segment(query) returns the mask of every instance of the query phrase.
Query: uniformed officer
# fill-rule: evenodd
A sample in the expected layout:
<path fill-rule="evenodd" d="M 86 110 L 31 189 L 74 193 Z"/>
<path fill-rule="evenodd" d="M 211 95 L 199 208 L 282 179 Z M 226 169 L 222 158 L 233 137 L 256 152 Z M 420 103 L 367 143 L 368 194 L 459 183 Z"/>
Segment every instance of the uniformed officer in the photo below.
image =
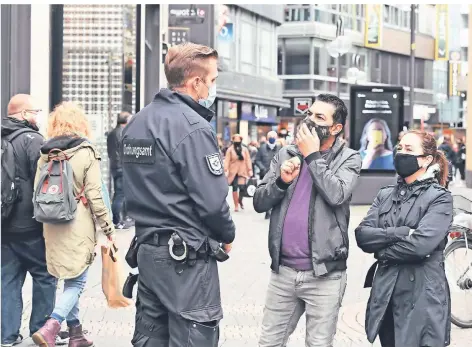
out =
<path fill-rule="evenodd" d="M 137 114 L 124 129 L 122 139 L 124 186 L 125 198 L 130 216 L 136 221 L 136 235 L 139 248 L 137 259 L 139 274 L 135 331 L 132 344 L 141 347 L 210 347 L 218 345 L 219 333 L 218 325 L 223 316 L 221 305 L 217 260 L 224 261 L 228 256 L 224 250 L 234 239 L 235 229 L 226 200 L 228 188 L 221 157 L 218 149 L 216 136 L 209 122 L 214 114 L 210 109 L 216 95 L 217 63 L 218 53 L 213 49 L 205 46 L 188 43 L 169 48 L 165 62 L 165 72 L 169 88 L 160 90 L 152 102 Z"/>

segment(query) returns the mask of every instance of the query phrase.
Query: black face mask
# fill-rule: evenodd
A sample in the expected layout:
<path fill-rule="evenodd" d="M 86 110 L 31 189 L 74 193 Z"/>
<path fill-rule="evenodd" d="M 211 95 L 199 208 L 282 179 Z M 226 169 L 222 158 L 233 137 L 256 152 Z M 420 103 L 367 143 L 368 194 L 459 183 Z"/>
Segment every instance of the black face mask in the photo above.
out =
<path fill-rule="evenodd" d="M 314 128 L 320 140 L 324 140 L 330 137 L 330 126 L 322 126 L 318 125 L 314 122 L 308 117 L 306 118 L 305 118 L 303 122 L 305 123 L 310 131 L 311 132 L 313 128 Z"/>
<path fill-rule="evenodd" d="M 237 147 L 241 146 L 241 142 L 233 142 L 234 146 Z"/>
<path fill-rule="evenodd" d="M 396 171 L 400 177 L 405 178 L 410 176 L 417 172 L 420 168 L 417 158 L 426 157 L 425 155 L 414 155 L 401 153 L 397 153 L 394 159 L 394 163 Z"/>

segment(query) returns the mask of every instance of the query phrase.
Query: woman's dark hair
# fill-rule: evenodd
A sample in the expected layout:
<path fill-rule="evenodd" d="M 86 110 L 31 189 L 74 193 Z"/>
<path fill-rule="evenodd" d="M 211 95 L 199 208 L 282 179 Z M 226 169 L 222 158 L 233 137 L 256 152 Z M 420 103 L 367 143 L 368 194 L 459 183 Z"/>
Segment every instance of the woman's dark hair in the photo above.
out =
<path fill-rule="evenodd" d="M 430 155 L 434 158 L 430 166 L 438 163 L 440 170 L 436 173 L 436 177 L 440 185 L 446 187 L 448 180 L 449 168 L 449 164 L 447 159 L 444 153 L 437 149 L 437 144 L 436 140 L 432 134 L 422 131 L 416 130 L 412 130 L 407 132 L 407 134 L 414 134 L 421 138 L 423 153 L 428 156 Z"/>
<path fill-rule="evenodd" d="M 384 143 L 384 146 L 386 150 L 388 150 L 392 151 L 393 147 L 391 139 L 391 132 L 388 125 L 385 120 L 380 119 L 376 118 L 373 118 L 368 121 L 364 126 L 360 141 L 360 151 L 363 151 L 367 149 L 368 141 L 368 130 L 371 124 L 376 123 L 380 123 L 384 129 L 385 133 L 386 133 L 386 139 Z"/>

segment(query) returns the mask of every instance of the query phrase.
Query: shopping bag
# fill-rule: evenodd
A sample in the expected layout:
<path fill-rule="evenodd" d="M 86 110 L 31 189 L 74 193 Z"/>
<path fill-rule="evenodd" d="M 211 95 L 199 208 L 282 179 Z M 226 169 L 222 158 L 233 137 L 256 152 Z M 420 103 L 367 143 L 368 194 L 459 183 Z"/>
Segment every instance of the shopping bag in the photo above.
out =
<path fill-rule="evenodd" d="M 254 196 L 257 186 L 257 180 L 255 177 L 251 177 L 253 178 L 248 179 L 245 185 L 240 187 L 240 193 L 243 197 L 247 197 L 251 198 Z"/>
<path fill-rule="evenodd" d="M 102 290 L 107 300 L 108 306 L 112 308 L 117 308 L 126 307 L 133 305 L 133 301 L 123 296 L 122 291 L 124 280 L 122 275 L 124 269 L 121 268 L 116 246 L 113 244 L 109 246 L 101 246 L 102 262 Z"/>

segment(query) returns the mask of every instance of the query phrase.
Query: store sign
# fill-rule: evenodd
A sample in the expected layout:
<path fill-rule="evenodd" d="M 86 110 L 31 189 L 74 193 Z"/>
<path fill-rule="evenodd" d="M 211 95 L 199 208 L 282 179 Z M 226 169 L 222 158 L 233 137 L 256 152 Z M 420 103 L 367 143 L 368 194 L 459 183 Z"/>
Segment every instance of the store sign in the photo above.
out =
<path fill-rule="evenodd" d="M 297 115 L 305 115 L 311 106 L 312 104 L 312 99 L 310 98 L 297 98 L 295 99 L 294 100 L 294 114 Z"/>
<path fill-rule="evenodd" d="M 246 103 L 242 103 L 241 110 L 241 120 L 256 122 L 268 123 L 272 124 L 276 123 L 277 109 L 278 108 Z"/>
<path fill-rule="evenodd" d="M 437 4 L 436 7 L 436 29 L 435 52 L 435 60 L 441 60 L 446 61 L 448 60 L 449 34 L 449 21 L 448 19 L 449 13 L 447 4 Z"/>
<path fill-rule="evenodd" d="M 448 95 L 451 96 L 460 96 L 460 92 L 458 87 L 459 83 L 459 79 L 461 71 L 460 53 L 459 56 L 458 55 L 459 60 L 452 60 L 452 59 L 449 61 L 448 74 L 449 81 L 448 86 Z M 453 57 L 457 59 L 457 53 L 459 52 L 451 52 L 451 58 Z M 454 55 L 452 54 L 455 53 Z"/>
<path fill-rule="evenodd" d="M 218 35 L 218 39 L 222 41 L 232 42 L 234 39 L 234 37 L 233 33 L 234 33 L 233 27 L 233 23 L 226 23 L 221 29 Z"/>
<path fill-rule="evenodd" d="M 381 31 L 382 27 L 383 11 L 383 4 L 366 4 L 366 11 L 365 34 L 364 43 L 365 47 L 381 47 Z"/>
<path fill-rule="evenodd" d="M 168 27 L 169 35 L 169 44 L 172 45 L 188 42 L 205 45 L 212 47 L 213 43 L 212 37 L 213 33 L 213 16 L 210 11 L 213 5 L 195 5 L 169 4 L 169 11 Z"/>

